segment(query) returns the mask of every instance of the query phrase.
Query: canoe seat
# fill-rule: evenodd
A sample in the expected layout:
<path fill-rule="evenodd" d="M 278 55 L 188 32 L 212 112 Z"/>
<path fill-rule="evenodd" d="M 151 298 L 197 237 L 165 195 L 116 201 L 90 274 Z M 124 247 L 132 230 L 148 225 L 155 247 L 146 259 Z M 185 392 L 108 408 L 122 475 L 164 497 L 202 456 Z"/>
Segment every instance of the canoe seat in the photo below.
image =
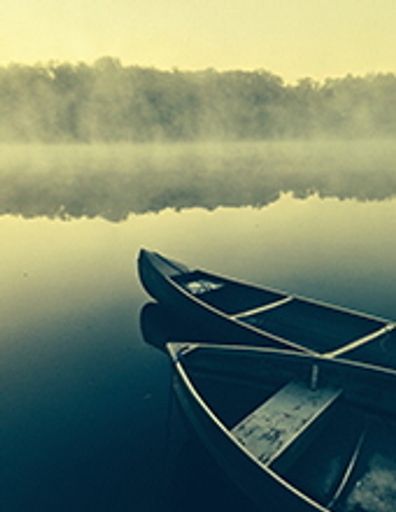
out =
<path fill-rule="evenodd" d="M 311 440 L 321 421 L 328 413 L 343 390 L 330 387 L 320 387 L 313 390 L 305 382 L 297 381 L 292 381 L 282 388 L 250 414 L 241 421 L 232 429 L 232 433 L 249 452 L 262 463 L 266 465 L 277 463 L 277 469 L 288 466 L 298 454 L 297 445 L 302 449 L 306 444 L 301 441 Z"/>

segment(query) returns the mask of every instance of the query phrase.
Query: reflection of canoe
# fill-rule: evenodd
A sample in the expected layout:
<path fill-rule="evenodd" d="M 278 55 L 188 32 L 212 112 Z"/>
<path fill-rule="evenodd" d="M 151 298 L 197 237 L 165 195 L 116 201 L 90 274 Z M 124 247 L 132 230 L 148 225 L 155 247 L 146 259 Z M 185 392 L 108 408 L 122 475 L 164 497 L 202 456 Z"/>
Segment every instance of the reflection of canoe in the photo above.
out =
<path fill-rule="evenodd" d="M 149 294 L 184 318 L 196 319 L 191 328 L 199 326 L 201 333 L 205 338 L 264 346 L 280 347 L 303 350 L 312 354 L 325 354 L 328 358 L 342 357 L 377 366 L 396 368 L 396 331 L 394 323 L 375 317 L 267 288 L 259 287 L 226 278 L 200 270 L 191 270 L 179 263 L 170 260 L 156 253 L 141 250 L 138 261 L 140 279 Z"/>
<path fill-rule="evenodd" d="M 140 312 L 140 329 L 145 342 L 164 352 L 167 341 L 187 340 L 192 342 L 203 339 L 194 332 L 190 324 L 168 310 L 162 304 L 155 302 L 147 302 L 142 308 Z"/>
<path fill-rule="evenodd" d="M 394 403 L 396 388 L 396 371 L 371 369 L 350 362 L 324 359 L 293 351 L 249 346 L 179 343 L 169 343 L 167 347 L 175 367 L 175 389 L 183 409 L 201 439 L 217 461 L 234 481 L 256 502 L 268 510 L 281 511 L 394 512 L 396 508 L 396 414 Z"/>

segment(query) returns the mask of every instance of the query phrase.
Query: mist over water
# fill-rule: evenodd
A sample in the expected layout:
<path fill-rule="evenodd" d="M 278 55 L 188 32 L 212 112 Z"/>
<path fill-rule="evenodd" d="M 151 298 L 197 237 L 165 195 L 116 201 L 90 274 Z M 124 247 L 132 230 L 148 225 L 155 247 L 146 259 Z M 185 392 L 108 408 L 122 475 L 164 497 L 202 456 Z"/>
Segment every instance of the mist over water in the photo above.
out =
<path fill-rule="evenodd" d="M 100 217 L 116 222 L 126 219 L 130 213 L 158 212 L 166 208 L 178 209 L 200 207 L 211 210 L 220 206 L 249 206 L 262 207 L 277 200 L 284 192 L 302 198 L 312 195 L 367 201 L 390 199 L 396 194 L 396 147 L 393 140 L 332 141 L 288 141 L 224 143 L 77 145 L 2 145 L 0 157 L 0 214 L 13 214 L 29 218 L 40 216 L 63 219 Z"/>

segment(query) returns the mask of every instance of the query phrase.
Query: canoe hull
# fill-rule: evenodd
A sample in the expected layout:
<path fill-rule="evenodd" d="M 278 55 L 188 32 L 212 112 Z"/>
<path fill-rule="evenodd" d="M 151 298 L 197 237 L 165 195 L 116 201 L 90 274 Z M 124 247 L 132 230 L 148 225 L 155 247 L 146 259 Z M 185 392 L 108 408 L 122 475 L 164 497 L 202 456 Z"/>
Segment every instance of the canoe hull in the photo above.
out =
<path fill-rule="evenodd" d="M 327 303 L 269 288 L 254 285 L 201 270 L 193 270 L 153 252 L 141 250 L 138 261 L 139 277 L 146 291 L 166 308 L 176 314 L 193 335 L 193 339 L 210 339 L 215 342 L 243 344 L 258 346 L 290 349 L 315 355 L 322 355 L 332 358 L 344 358 L 378 368 L 396 369 L 396 326 L 395 322 Z"/>
<path fill-rule="evenodd" d="M 395 419 L 394 400 L 396 377 L 394 372 L 368 369 L 346 361 L 333 361 L 289 351 L 250 347 L 178 342 L 167 344 L 167 349 L 174 365 L 174 389 L 183 411 L 200 440 L 227 475 L 249 498 L 260 506 L 272 511 L 329 512 L 337 501 L 337 510 L 350 510 L 340 498 L 344 490 L 348 489 L 347 495 L 364 484 L 368 495 L 374 492 L 370 485 L 371 475 L 363 477 L 364 473 L 369 474 L 366 458 L 378 453 L 372 444 L 377 442 L 382 431 L 378 426 L 387 424 L 388 432 L 394 432 Z M 319 462 L 317 488 L 296 483 L 295 476 L 289 479 L 288 471 L 303 455 L 311 443 L 322 442 L 322 434 L 333 447 L 330 463 L 336 458 L 344 461 L 337 474 L 332 464 L 323 465 L 320 459 L 312 459 L 312 450 L 307 460 Z M 245 403 L 246 411 L 237 422 L 218 407 L 207 387 L 207 380 L 214 377 L 228 380 L 237 392 L 234 402 Z M 351 445 L 342 447 L 341 439 L 334 436 L 350 413 L 354 428 Z M 246 395 L 237 394 L 244 382 L 251 382 L 260 392 L 259 406 L 251 407 Z M 394 476 L 390 469 L 386 479 L 375 491 L 386 502 L 387 510 L 393 510 L 394 500 L 386 480 Z M 384 469 L 394 467 L 394 434 L 389 439 L 388 463 L 384 463 Z M 359 467 L 354 469 L 356 459 L 367 431 L 372 436 L 366 443 L 366 453 L 360 458 Z M 273 442 L 277 456 L 264 463 L 263 452 Z M 279 426 L 279 406 L 286 409 L 278 436 L 274 436 Z M 275 390 L 262 400 L 266 382 Z M 278 442 L 283 436 L 286 449 L 279 452 Z M 264 411 L 275 411 L 273 424 Z M 312 368 L 317 368 L 318 380 L 312 381 Z M 240 434 L 240 425 L 248 425 L 244 433 Z M 322 452 L 317 443 L 313 453 Z M 361 510 L 380 510 L 375 507 Z M 312 417 L 305 422 L 305 414 Z M 307 469 L 301 466 L 302 474 Z M 231 405 L 234 410 L 239 406 Z"/>

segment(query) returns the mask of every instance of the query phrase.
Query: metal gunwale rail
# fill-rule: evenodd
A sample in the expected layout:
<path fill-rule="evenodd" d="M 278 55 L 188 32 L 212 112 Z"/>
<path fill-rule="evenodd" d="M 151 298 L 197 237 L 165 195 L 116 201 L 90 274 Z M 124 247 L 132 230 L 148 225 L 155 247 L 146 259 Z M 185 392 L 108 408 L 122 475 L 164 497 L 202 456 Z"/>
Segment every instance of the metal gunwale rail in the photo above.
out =
<path fill-rule="evenodd" d="M 263 291 L 267 291 L 279 294 L 284 296 L 293 295 L 293 298 L 311 304 L 320 306 L 349 314 L 354 316 L 361 317 L 386 324 L 391 323 L 391 321 L 382 317 L 374 315 L 347 307 L 330 303 L 323 300 L 307 297 L 303 295 L 291 293 L 274 287 L 266 286 L 260 286 L 254 283 L 252 283 L 246 280 L 233 278 L 222 274 L 217 275 L 203 269 L 196 269 L 189 272 L 201 272 L 210 276 L 247 286 Z"/>
<path fill-rule="evenodd" d="M 365 428 L 359 437 L 359 438 L 349 462 L 349 463 L 338 486 L 331 499 L 327 506 L 330 508 L 332 508 L 339 498 L 348 484 L 352 473 L 355 467 L 362 448 L 363 443 L 365 439 L 367 432 Z"/>
<path fill-rule="evenodd" d="M 298 352 L 288 349 L 247 345 L 200 342 L 190 342 L 191 347 L 186 352 L 182 351 L 178 356 L 182 356 L 193 351 L 201 349 L 235 351 L 257 352 L 277 354 L 292 354 L 301 358 L 312 359 L 325 362 L 328 361 L 335 362 L 340 365 L 353 367 L 371 370 L 383 373 L 391 376 L 396 377 L 396 369 L 389 368 L 369 363 L 343 358 L 336 359 L 325 357 L 321 354 L 312 354 L 305 352 Z M 177 345 L 183 345 L 186 349 L 189 342 L 182 343 L 178 342 L 168 342 L 168 344 Z"/>

